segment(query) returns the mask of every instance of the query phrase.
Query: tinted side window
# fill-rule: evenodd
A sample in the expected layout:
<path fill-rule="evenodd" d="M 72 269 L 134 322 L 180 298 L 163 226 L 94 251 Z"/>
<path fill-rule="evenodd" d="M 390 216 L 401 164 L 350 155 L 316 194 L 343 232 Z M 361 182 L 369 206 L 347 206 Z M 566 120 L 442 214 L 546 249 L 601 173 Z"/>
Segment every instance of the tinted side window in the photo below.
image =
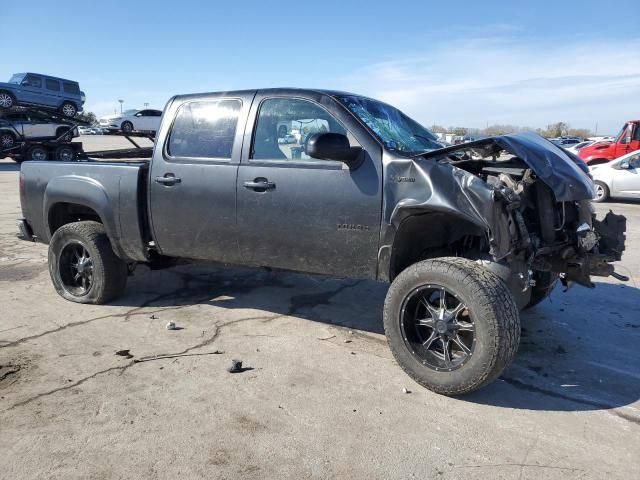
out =
<path fill-rule="evenodd" d="M 80 90 L 78 84 L 66 82 L 63 83 L 63 88 L 65 93 L 74 94 L 79 94 Z"/>
<path fill-rule="evenodd" d="M 42 88 L 42 79 L 39 77 L 31 75 L 27 75 L 23 83 L 25 85 L 38 88 Z"/>
<path fill-rule="evenodd" d="M 260 107 L 255 131 L 253 148 L 251 158 L 258 160 L 271 160 L 318 161 L 306 155 L 306 141 L 312 134 L 328 132 L 347 134 L 346 130 L 334 117 L 321 107 L 310 101 L 292 98 L 271 98 L 264 101 Z M 350 138 L 352 145 L 354 140 Z"/>
<path fill-rule="evenodd" d="M 49 90 L 55 91 L 59 91 L 60 89 L 60 83 L 55 80 L 47 79 L 45 80 L 46 88 Z"/>
<path fill-rule="evenodd" d="M 167 149 L 169 155 L 175 157 L 204 158 L 214 158 L 231 159 L 232 151 L 241 104 L 241 100 L 221 100 L 219 101 L 206 101 L 186 103 L 179 107 L 170 134 Z"/>

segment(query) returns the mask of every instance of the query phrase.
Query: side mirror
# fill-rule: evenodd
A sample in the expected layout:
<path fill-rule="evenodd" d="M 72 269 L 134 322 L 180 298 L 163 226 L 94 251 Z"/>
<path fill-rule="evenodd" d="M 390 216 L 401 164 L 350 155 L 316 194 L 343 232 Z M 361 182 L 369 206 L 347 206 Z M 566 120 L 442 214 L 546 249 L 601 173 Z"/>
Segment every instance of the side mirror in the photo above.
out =
<path fill-rule="evenodd" d="M 323 160 L 329 160 L 342 161 L 351 168 L 355 168 L 359 162 L 360 154 L 362 150 L 360 147 L 351 147 L 348 139 L 346 135 L 337 133 L 318 133 L 312 135 L 307 139 L 306 152 L 310 157 Z"/>
<path fill-rule="evenodd" d="M 619 164 L 619 168 L 622 169 L 628 169 L 630 168 L 630 164 L 629 161 L 625 160 Z"/>

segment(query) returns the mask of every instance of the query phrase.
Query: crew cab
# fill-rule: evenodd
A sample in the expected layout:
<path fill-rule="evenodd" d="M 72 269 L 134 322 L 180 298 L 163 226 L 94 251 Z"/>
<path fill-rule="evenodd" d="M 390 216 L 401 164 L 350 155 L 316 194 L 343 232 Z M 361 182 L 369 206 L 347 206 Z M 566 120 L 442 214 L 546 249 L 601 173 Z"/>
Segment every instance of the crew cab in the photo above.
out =
<path fill-rule="evenodd" d="M 596 165 L 609 162 L 622 156 L 640 149 L 640 120 L 627 121 L 613 142 L 599 142 L 580 150 L 578 154 L 589 166 Z"/>
<path fill-rule="evenodd" d="M 124 293 L 128 273 L 137 262 L 164 267 L 177 258 L 220 262 L 391 282 L 384 305 L 383 321 L 390 348 L 403 369 L 421 385 L 448 396 L 467 393 L 492 382 L 512 360 L 518 348 L 520 332 L 519 310 L 541 302 L 558 281 L 593 287 L 592 275 L 621 277 L 610 263 L 620 259 L 624 248 L 625 217 L 610 213 L 603 219 L 596 219 L 590 203 L 595 189 L 583 161 L 535 134 L 511 134 L 444 148 L 434 134 L 392 106 L 366 97 L 341 92 L 297 89 L 270 89 L 175 96 L 166 105 L 151 159 L 139 161 L 27 162 L 20 171 L 22 217 L 18 222 L 22 238 L 49 243 L 49 268 L 54 287 L 67 301 L 102 304 Z M 299 132 L 292 144 L 278 139 Z"/>
<path fill-rule="evenodd" d="M 8 83 L 0 83 L 0 109 L 10 109 L 16 105 L 29 106 L 37 106 L 57 110 L 67 117 L 74 117 L 78 112 L 82 112 L 85 101 L 85 95 L 80 89 L 78 82 L 36 73 L 20 73 L 12 75 Z"/>

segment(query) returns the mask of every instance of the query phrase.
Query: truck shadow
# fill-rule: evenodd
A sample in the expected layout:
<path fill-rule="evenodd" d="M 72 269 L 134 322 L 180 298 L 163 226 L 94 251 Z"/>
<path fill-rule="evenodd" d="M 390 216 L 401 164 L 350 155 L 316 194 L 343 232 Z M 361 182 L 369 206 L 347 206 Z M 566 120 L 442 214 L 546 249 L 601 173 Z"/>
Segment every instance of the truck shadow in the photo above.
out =
<path fill-rule="evenodd" d="M 640 365 L 638 354 L 640 339 L 640 290 L 627 284 L 599 282 L 595 290 L 576 287 L 566 294 L 559 286 L 550 297 L 534 309 L 522 313 L 522 338 L 518 354 L 513 364 L 497 381 L 481 390 L 457 400 L 508 408 L 559 411 L 573 411 L 610 409 L 632 404 L 640 398 Z M 131 280 L 127 294 L 117 305 L 172 307 L 195 304 L 206 304 L 226 309 L 256 310 L 269 316 L 288 315 L 326 324 L 383 335 L 382 311 L 387 285 L 375 282 L 342 280 L 310 275 L 224 267 L 208 264 L 193 264 L 152 273 L 142 266 Z M 142 293 L 149 299 L 149 285 L 164 285 L 167 290 L 150 301 L 140 300 Z M 384 342 L 384 337 L 371 336 L 375 341 Z"/>

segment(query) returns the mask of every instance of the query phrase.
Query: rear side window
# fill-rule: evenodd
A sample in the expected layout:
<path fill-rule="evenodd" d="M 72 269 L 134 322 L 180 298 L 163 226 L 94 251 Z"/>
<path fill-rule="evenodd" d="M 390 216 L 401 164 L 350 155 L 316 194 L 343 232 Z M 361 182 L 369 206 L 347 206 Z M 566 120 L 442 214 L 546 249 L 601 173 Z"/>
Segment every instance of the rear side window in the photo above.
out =
<path fill-rule="evenodd" d="M 168 154 L 173 157 L 200 158 L 214 158 L 231 159 L 232 151 L 241 103 L 241 100 L 233 100 L 205 101 L 186 103 L 179 107 L 169 137 L 167 148 Z"/>
<path fill-rule="evenodd" d="M 79 89 L 79 85 L 74 83 L 64 82 L 63 84 L 63 88 L 65 93 L 74 94 L 79 94 L 80 90 Z"/>
<path fill-rule="evenodd" d="M 49 90 L 55 91 L 59 91 L 60 89 L 60 83 L 55 80 L 47 79 L 45 80 L 46 88 Z"/>

